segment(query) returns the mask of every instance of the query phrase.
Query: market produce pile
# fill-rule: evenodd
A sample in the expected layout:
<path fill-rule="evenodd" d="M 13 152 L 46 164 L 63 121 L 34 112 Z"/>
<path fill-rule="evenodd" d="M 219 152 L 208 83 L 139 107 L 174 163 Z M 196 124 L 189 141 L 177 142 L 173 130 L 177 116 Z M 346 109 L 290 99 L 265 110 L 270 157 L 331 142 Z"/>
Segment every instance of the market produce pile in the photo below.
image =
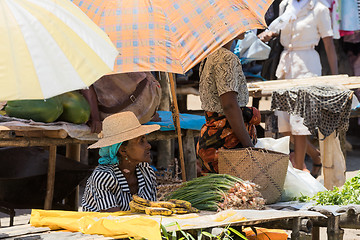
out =
<path fill-rule="evenodd" d="M 223 202 L 217 204 L 221 210 L 232 209 L 263 209 L 265 205 L 265 201 L 262 197 L 261 193 L 256 190 L 259 186 L 254 183 L 248 181 L 243 182 L 237 182 L 234 187 L 229 189 L 228 193 L 223 195 Z"/>
<path fill-rule="evenodd" d="M 78 124 L 85 123 L 89 120 L 90 114 L 90 107 L 87 101 L 79 92 L 73 91 L 74 92 L 69 92 L 44 100 L 20 100 L 8 101 L 5 107 L 5 111 L 8 116 L 11 117 L 33 120 L 33 121 L 49 123 L 55 121 L 64 121 L 73 123 Z"/>
<path fill-rule="evenodd" d="M 317 205 L 341 205 L 356 204 L 360 204 L 360 171 L 356 176 L 346 181 L 344 185 L 341 189 L 337 187 L 334 187 L 334 190 L 330 190 L 319 192 L 313 197 L 303 196 L 297 199 L 300 201 L 310 202 L 311 201 L 315 201 Z"/>
<path fill-rule="evenodd" d="M 169 216 L 173 214 L 174 214 L 196 213 L 200 211 L 192 206 L 190 202 L 185 201 L 181 200 L 171 199 L 167 201 L 159 201 L 155 202 L 144 199 L 136 195 L 133 195 L 133 200 L 129 203 L 131 211 L 137 213 L 145 213 L 149 215 L 160 215 Z"/>
<path fill-rule="evenodd" d="M 183 184 L 180 188 L 169 194 L 167 198 L 172 199 L 184 200 L 190 202 L 194 208 L 195 207 L 200 210 L 217 211 L 228 209 L 263 209 L 266 201 L 262 198 L 261 193 L 257 190 L 258 186 L 254 184 L 236 177 L 225 174 L 208 174 L 208 175 L 196 178 Z"/>

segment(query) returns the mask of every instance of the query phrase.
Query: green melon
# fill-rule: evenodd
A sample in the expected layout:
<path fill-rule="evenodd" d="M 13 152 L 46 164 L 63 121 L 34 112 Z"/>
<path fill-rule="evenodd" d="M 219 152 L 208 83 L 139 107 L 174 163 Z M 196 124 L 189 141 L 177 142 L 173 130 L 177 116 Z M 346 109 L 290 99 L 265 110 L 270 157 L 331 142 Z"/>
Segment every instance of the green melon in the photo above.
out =
<path fill-rule="evenodd" d="M 51 98 L 44 100 L 20 100 L 8 101 L 6 106 L 5 111 L 8 116 L 13 117 L 25 119 L 30 119 L 34 121 L 47 123 L 55 121 L 63 112 L 63 107 L 60 98 L 56 96 L 56 97 Z"/>
<path fill-rule="evenodd" d="M 61 100 L 63 107 L 63 112 L 58 119 L 60 121 L 64 121 L 73 123 L 78 124 L 86 123 L 89 119 L 90 115 L 90 106 L 85 97 L 78 92 L 74 91 L 70 92 L 68 92 L 63 94 L 59 96 Z"/>

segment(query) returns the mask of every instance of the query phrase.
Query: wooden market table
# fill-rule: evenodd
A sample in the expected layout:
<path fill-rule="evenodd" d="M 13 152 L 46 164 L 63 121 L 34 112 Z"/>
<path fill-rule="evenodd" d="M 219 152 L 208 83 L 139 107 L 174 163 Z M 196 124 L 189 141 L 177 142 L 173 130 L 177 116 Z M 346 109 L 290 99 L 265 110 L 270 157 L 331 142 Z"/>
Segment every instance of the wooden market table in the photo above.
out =
<path fill-rule="evenodd" d="M 267 97 L 271 96 L 273 91 L 281 89 L 288 89 L 294 87 L 301 87 L 317 85 L 325 85 L 338 86 L 342 87 L 346 89 L 354 90 L 355 89 L 360 88 L 360 76 L 350 77 L 347 75 L 329 75 L 327 76 L 313 77 L 309 78 L 289 79 L 279 80 L 259 81 L 248 83 L 248 88 L 250 96 L 257 97 Z"/>
<path fill-rule="evenodd" d="M 302 240 L 305 232 L 310 234 L 312 227 L 312 221 L 316 221 L 327 218 L 322 214 L 317 212 L 307 211 L 285 211 L 268 209 L 270 210 L 242 210 L 236 211 L 236 219 L 245 218 L 240 220 L 233 220 L 235 215 L 232 213 L 226 217 L 219 216 L 224 220 L 209 220 L 215 218 L 216 212 L 201 211 L 198 215 L 200 218 L 181 219 L 183 218 L 175 219 L 173 217 L 155 216 L 148 217 L 162 223 L 168 232 L 177 231 L 179 226 L 169 223 L 177 222 L 182 230 L 196 236 L 203 231 L 210 232 L 212 228 L 241 227 L 254 226 L 272 228 L 277 228 L 281 225 L 280 229 L 288 229 L 292 231 L 291 236 L 291 240 Z M 35 228 L 26 223 L 26 225 L 22 225 L 0 229 L 0 239 L 12 239 L 14 238 L 25 239 L 34 235 L 43 236 L 56 236 L 57 231 L 52 231 L 46 227 Z M 91 236 L 95 239 L 103 239 L 96 235 L 87 235 L 76 233 L 74 233 L 74 237 L 70 236 L 66 239 L 92 239 Z M 136 218 L 136 216 L 140 216 L 143 214 L 135 214 L 132 218 Z M 116 218 L 122 218 L 120 216 Z"/>

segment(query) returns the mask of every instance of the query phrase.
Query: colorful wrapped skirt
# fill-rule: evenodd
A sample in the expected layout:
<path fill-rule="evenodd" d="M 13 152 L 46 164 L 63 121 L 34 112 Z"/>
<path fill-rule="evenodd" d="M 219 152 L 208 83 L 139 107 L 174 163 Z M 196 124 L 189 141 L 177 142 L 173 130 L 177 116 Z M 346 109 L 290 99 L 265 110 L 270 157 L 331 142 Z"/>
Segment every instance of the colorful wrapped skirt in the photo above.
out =
<path fill-rule="evenodd" d="M 196 148 L 198 158 L 201 164 L 201 173 L 218 173 L 218 149 L 222 148 L 227 149 L 241 148 L 243 147 L 239 140 L 231 128 L 229 123 L 225 115 L 214 112 L 209 112 L 205 111 L 206 123 L 202 126 L 200 136 Z M 240 109 L 242 109 L 245 125 L 250 137 L 255 145 L 257 140 L 255 124 L 256 125 L 260 124 L 261 118 L 259 110 L 253 107 L 244 107 Z"/>

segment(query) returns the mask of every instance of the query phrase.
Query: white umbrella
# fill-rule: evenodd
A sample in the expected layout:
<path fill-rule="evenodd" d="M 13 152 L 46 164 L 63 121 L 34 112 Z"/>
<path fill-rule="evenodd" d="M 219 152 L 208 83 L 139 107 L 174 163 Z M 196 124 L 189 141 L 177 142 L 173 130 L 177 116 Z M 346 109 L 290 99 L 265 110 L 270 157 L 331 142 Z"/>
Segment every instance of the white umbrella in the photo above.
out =
<path fill-rule="evenodd" d="M 66 92 L 84 88 L 90 85 L 102 76 L 112 71 L 118 52 L 106 34 L 76 6 L 71 1 L 45 0 L 0 0 L 0 100 L 33 99 L 46 99 Z"/>

